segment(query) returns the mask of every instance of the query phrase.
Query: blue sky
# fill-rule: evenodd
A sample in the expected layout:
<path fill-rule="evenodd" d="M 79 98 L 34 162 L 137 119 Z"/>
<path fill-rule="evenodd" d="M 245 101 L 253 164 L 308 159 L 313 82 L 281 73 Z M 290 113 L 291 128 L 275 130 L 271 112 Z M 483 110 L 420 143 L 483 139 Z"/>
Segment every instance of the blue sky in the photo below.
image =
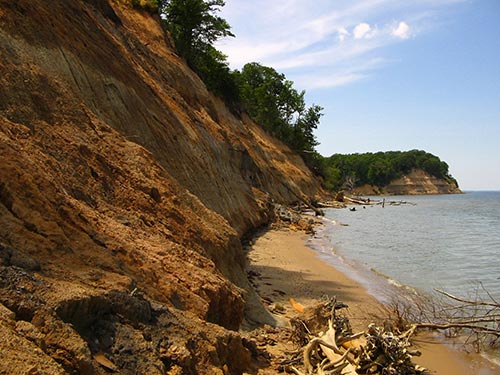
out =
<path fill-rule="evenodd" d="M 450 165 L 450 170 L 464 190 L 500 190 L 500 0 L 284 0 L 273 2 L 266 0 L 228 0 L 220 15 L 229 22 L 236 37 L 222 40 L 216 46 L 226 54 L 232 68 L 241 68 L 245 63 L 254 61 L 273 67 L 295 83 L 295 88 L 306 91 L 306 101 L 324 106 L 324 116 L 316 134 L 321 144 L 317 149 L 324 157 L 336 153 L 421 149 L 435 154 Z"/>

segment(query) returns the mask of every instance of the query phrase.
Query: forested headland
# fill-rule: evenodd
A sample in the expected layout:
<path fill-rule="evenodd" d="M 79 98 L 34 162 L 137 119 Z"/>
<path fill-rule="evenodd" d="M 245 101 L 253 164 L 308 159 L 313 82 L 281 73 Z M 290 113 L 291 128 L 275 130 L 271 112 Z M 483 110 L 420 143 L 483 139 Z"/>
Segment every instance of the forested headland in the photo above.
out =
<path fill-rule="evenodd" d="M 323 159 L 323 168 L 326 188 L 335 191 L 342 189 L 351 190 L 355 187 L 367 184 L 378 187 L 382 187 L 403 176 L 409 174 L 412 170 L 417 169 L 423 170 L 430 175 L 456 185 L 458 185 L 455 179 L 450 175 L 448 164 L 433 154 L 420 150 L 412 150 L 410 151 L 394 151 L 371 153 L 358 153 L 345 155 L 341 154 L 335 154 L 329 157 Z"/>

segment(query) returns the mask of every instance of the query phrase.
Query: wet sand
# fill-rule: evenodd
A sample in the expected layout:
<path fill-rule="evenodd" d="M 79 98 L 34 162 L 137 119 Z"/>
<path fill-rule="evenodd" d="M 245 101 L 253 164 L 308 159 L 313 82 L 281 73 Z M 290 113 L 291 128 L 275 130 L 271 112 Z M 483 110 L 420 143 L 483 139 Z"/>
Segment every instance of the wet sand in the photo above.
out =
<path fill-rule="evenodd" d="M 321 261 L 313 250 L 306 246 L 307 235 L 287 229 L 265 231 L 257 240 L 248 253 L 249 263 L 249 270 L 256 272 L 259 276 L 255 281 L 257 291 L 264 301 L 285 308 L 282 317 L 289 318 L 298 314 L 288 300 L 292 298 L 302 305 L 307 306 L 315 304 L 325 295 L 332 297 L 336 296 L 338 301 L 342 301 L 349 306 L 348 315 L 355 331 L 365 329 L 369 323 L 381 320 L 383 306 L 360 285 L 333 267 Z M 494 367 L 477 355 L 470 355 L 452 350 L 431 336 L 427 337 L 420 335 L 415 339 L 416 348 L 423 353 L 421 357 L 415 357 L 415 362 L 429 369 L 432 374 L 443 375 L 495 375 L 500 374 L 500 368 Z"/>

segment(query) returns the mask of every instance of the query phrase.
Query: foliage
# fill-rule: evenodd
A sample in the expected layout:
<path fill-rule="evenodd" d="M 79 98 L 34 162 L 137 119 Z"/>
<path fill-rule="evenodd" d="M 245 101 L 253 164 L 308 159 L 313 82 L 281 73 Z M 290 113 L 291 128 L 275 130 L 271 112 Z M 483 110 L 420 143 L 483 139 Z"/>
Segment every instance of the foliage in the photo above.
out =
<path fill-rule="evenodd" d="M 318 126 L 321 117 L 323 108 L 317 105 L 306 108 L 304 91 L 298 92 L 293 86 L 293 82 L 286 79 L 284 75 L 269 67 L 256 63 L 250 63 L 245 65 L 237 77 L 242 107 L 253 119 L 295 151 L 302 155 L 307 164 L 315 170 L 314 166 L 319 167 L 321 163 L 314 149 L 318 144 L 313 132 Z"/>
<path fill-rule="evenodd" d="M 199 74 L 209 90 L 223 98 L 230 107 L 234 109 L 238 102 L 238 90 L 235 80 L 226 60 L 226 56 L 212 46 L 221 37 L 234 36 L 230 30 L 230 26 L 227 21 L 215 14 L 225 5 L 224 0 L 161 0 L 160 12 L 164 20 L 164 24 L 174 40 L 178 53 L 185 58 L 189 66 Z"/>
<path fill-rule="evenodd" d="M 413 150 L 405 152 L 398 151 L 344 155 L 340 154 L 335 154 L 328 158 L 323 158 L 323 167 L 325 175 L 325 187 L 332 190 L 339 190 L 343 185 L 348 184 L 358 186 L 365 184 L 382 187 L 403 175 L 410 173 L 412 169 L 421 169 L 433 176 L 444 179 L 452 183 L 457 183 L 449 173 L 449 168 L 447 164 L 436 156 L 421 150 Z"/>
<path fill-rule="evenodd" d="M 179 53 L 186 58 L 188 62 L 193 62 L 199 52 L 207 52 L 214 42 L 223 37 L 230 36 L 234 36 L 230 31 L 230 27 L 226 20 L 216 15 L 216 14 L 225 4 L 223 0 L 212 0 L 208 1 L 200 0 L 163 0 L 161 6 L 161 12 L 164 16 L 166 25 L 172 36 Z"/>
<path fill-rule="evenodd" d="M 130 0 L 130 4 L 133 8 L 140 9 L 144 9 L 150 12 L 150 13 L 154 13 L 158 12 L 159 8 L 159 0 Z"/>

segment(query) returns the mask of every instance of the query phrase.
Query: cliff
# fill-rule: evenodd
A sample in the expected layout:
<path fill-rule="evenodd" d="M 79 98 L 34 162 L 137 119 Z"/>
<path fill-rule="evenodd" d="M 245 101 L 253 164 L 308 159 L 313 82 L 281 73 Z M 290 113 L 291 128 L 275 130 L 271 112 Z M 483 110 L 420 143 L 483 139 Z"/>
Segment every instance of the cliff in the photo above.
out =
<path fill-rule="evenodd" d="M 157 17 L 105 0 L 46 1 L 40 0 L 0 0 L 0 317 L 2 363 L 0 373 L 79 374 L 127 373 L 170 374 L 239 374 L 254 367 L 259 350 L 235 332 L 243 323 L 272 322 L 251 290 L 243 268 L 245 260 L 240 237 L 270 220 L 270 202 L 292 203 L 299 197 L 321 194 L 320 186 L 300 158 L 245 116 L 235 117 L 220 100 L 210 94 L 197 76 L 177 57 Z"/>
<path fill-rule="evenodd" d="M 396 195 L 414 195 L 437 194 L 457 194 L 461 193 L 459 187 L 454 183 L 435 177 L 420 169 L 414 169 L 409 174 L 395 180 L 391 181 L 391 183 L 381 188 L 368 185 L 365 185 L 354 189 L 355 193 L 361 195 L 377 195 L 381 194 Z"/>

